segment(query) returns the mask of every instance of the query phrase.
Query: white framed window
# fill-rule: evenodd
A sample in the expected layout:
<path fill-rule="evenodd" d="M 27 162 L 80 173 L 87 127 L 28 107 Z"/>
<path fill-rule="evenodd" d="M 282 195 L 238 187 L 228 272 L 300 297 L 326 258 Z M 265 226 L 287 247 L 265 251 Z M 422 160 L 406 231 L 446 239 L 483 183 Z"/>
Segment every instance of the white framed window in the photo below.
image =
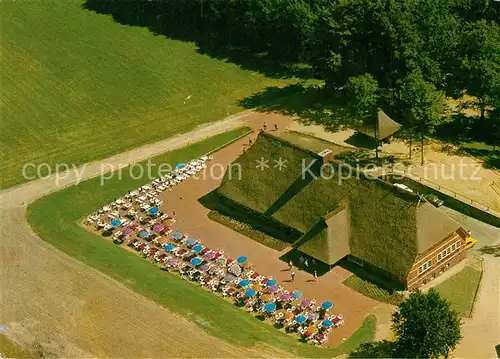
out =
<path fill-rule="evenodd" d="M 432 260 L 428 260 L 428 261 L 423 263 L 418 269 L 418 273 L 419 275 L 423 273 L 429 269 L 431 268 L 432 264 Z"/>
<path fill-rule="evenodd" d="M 450 246 L 445 249 L 437 255 L 437 261 L 441 261 L 452 253 L 460 249 L 460 240 L 454 243 Z"/>

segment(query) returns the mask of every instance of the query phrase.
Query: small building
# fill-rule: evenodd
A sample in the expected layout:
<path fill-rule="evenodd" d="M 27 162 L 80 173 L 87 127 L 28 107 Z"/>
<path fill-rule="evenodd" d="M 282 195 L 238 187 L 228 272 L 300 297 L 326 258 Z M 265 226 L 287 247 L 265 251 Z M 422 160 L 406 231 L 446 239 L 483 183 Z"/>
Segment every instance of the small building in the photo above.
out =
<path fill-rule="evenodd" d="M 401 125 L 390 118 L 386 113 L 381 110 L 377 111 L 377 117 L 375 121 L 373 126 L 364 126 L 359 128 L 358 132 L 362 133 L 376 140 L 382 140 L 390 136 L 401 129 Z"/>

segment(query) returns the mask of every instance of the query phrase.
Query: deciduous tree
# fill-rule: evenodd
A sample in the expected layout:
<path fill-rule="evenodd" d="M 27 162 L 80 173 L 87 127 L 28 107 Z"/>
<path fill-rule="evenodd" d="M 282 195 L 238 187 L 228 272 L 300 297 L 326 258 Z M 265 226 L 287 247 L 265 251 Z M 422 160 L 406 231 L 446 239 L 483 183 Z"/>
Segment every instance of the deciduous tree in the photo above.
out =
<path fill-rule="evenodd" d="M 462 84 L 469 94 L 477 97 L 482 120 L 485 120 L 485 113 L 488 106 L 492 105 L 494 94 L 496 84 L 500 82 L 500 27 L 495 23 L 481 20 L 468 25 L 464 33 L 462 41 L 462 52 L 461 75 Z"/>
<path fill-rule="evenodd" d="M 414 293 L 410 294 L 409 298 L 400 304 L 398 311 L 393 314 L 392 319 L 393 324 L 392 327 L 396 336 L 396 342 L 395 357 L 406 358 L 431 358 L 448 357 L 449 353 L 455 348 L 461 338 L 460 329 L 460 319 L 457 313 L 451 308 L 449 303 L 441 297 L 437 291 L 432 289 L 427 293 Z"/>

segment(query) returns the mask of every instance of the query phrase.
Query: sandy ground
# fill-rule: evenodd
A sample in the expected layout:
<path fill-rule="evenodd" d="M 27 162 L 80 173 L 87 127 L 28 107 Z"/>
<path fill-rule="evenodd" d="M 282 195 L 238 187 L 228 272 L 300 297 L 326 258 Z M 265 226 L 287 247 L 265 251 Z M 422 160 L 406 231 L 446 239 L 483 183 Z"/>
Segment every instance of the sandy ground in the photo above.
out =
<path fill-rule="evenodd" d="M 398 170 L 407 172 L 415 178 L 435 188 L 439 186 L 449 191 L 457 193 L 460 199 L 470 203 L 470 200 L 500 213 L 500 195 L 498 191 L 500 183 L 500 171 L 483 168 L 480 162 L 471 157 L 452 155 L 441 151 L 444 144 L 436 141 L 425 146 L 424 155 L 425 161 L 424 166 L 420 166 L 420 151 L 414 152 L 411 162 L 408 158 L 408 146 L 402 141 L 393 141 L 389 144 L 384 144 L 381 148 L 381 154 L 394 155 L 402 161 L 410 161 L 411 165 L 400 164 L 394 167 Z M 294 121 L 288 128 L 290 130 L 310 134 L 334 143 L 353 148 L 347 141 L 356 132 L 353 130 L 345 130 L 333 133 L 325 131 L 322 127 L 316 125 L 306 126 Z"/>
<path fill-rule="evenodd" d="M 373 314 L 377 317 L 375 341 L 386 340 L 394 340 L 394 335 L 391 329 L 392 320 L 392 314 L 398 309 L 395 306 L 384 303 L 379 303 L 373 310 L 372 314 Z"/>

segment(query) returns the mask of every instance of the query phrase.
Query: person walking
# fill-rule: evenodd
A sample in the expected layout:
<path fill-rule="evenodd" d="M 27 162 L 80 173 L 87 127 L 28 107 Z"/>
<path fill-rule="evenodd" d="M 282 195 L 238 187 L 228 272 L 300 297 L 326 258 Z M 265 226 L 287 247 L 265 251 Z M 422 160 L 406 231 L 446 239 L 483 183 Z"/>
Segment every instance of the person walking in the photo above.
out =
<path fill-rule="evenodd" d="M 267 130 L 267 124 L 265 121 L 263 124 L 263 129 L 264 131 Z"/>
<path fill-rule="evenodd" d="M 293 271 L 291 271 L 290 275 L 291 273 L 291 282 L 293 283 L 294 282 L 295 272 Z"/>
<path fill-rule="evenodd" d="M 293 263 L 291 259 L 289 262 L 289 271 L 292 271 L 293 267 Z"/>
<path fill-rule="evenodd" d="M 314 271 L 314 281 L 317 281 L 318 278 L 317 271 Z"/>
<path fill-rule="evenodd" d="M 275 131 L 278 131 L 278 126 L 276 123 L 274 126 Z"/>

